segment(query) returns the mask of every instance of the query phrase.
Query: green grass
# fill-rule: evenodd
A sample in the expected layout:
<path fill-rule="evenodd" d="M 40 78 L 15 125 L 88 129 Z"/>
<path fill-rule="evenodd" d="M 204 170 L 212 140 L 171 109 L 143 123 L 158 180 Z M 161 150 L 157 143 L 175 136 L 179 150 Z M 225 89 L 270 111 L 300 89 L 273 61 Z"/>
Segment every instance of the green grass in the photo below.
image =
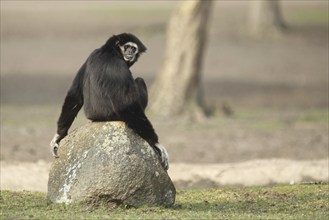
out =
<path fill-rule="evenodd" d="M 305 7 L 297 8 L 292 10 L 288 10 L 286 14 L 289 19 L 294 22 L 299 24 L 310 25 L 315 25 L 313 24 L 320 25 L 327 25 L 329 16 L 328 14 L 328 10 L 326 6 L 321 6 L 323 7 Z"/>
<path fill-rule="evenodd" d="M 92 211 L 90 208 L 77 205 L 52 204 L 48 202 L 45 193 L 1 191 L 0 205 L 1 209 L 0 219 L 4 220 L 7 219 L 327 219 L 329 212 L 329 186 L 326 184 L 305 184 L 303 185 L 286 185 L 270 187 L 253 187 L 243 188 L 237 187 L 191 190 L 178 190 L 175 207 L 169 208 L 153 208 L 149 207 L 137 208 L 119 208 L 114 210 L 110 210 L 103 207 Z"/>
<path fill-rule="evenodd" d="M 323 123 L 328 124 L 329 118 L 329 113 L 328 109 L 324 110 L 325 109 L 314 109 L 316 110 L 312 110 L 306 111 L 300 115 L 300 116 L 299 120 L 302 121 L 308 122 Z"/>

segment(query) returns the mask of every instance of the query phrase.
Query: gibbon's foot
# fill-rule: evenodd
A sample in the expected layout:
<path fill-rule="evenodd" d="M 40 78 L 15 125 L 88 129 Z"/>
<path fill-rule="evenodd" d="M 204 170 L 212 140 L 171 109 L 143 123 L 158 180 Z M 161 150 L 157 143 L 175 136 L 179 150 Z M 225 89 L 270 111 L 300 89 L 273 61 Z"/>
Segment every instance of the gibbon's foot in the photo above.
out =
<path fill-rule="evenodd" d="M 161 163 L 164 169 L 167 170 L 169 169 L 169 156 L 167 151 L 165 147 L 159 144 L 157 144 L 154 146 L 158 149 L 156 149 L 160 154 L 161 159 Z"/>
<path fill-rule="evenodd" d="M 60 137 L 58 134 L 55 134 L 53 138 L 50 143 L 51 150 L 52 154 L 53 157 L 58 158 L 58 156 L 57 152 L 59 147 L 58 142 L 58 141 Z"/>

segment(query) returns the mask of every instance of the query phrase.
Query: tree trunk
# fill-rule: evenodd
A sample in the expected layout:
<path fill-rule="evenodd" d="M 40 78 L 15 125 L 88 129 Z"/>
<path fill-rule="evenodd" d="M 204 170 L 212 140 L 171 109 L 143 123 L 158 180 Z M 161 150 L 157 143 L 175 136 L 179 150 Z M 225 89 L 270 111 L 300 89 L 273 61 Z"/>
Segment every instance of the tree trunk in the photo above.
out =
<path fill-rule="evenodd" d="M 250 28 L 251 34 L 258 36 L 273 34 L 280 34 L 284 30 L 285 26 L 280 9 L 279 0 L 255 0 L 250 2 Z"/>
<path fill-rule="evenodd" d="M 167 31 L 167 42 L 163 67 L 160 73 L 151 88 L 150 96 L 150 111 L 159 116 L 174 116 L 183 115 L 195 118 L 201 118 L 205 116 L 205 107 L 202 94 L 201 81 L 201 75 L 202 59 L 204 54 L 208 20 L 212 1 L 206 1 L 198 0 L 196 1 L 189 1 L 183 2 L 173 14 L 169 23 Z"/>

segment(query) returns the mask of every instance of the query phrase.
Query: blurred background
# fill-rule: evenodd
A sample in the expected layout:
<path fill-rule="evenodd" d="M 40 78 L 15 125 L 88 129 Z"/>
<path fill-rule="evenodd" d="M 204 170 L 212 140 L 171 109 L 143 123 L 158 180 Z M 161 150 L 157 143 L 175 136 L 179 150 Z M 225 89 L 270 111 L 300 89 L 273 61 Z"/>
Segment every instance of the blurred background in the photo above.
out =
<path fill-rule="evenodd" d="M 213 164 L 238 163 L 256 160 L 287 159 L 295 161 L 323 160 L 328 158 L 328 1 L 280 1 L 280 9 L 284 26 L 281 30 L 265 34 L 255 34 L 252 24 L 253 10 L 252 1 L 214 1 L 210 13 L 202 67 L 199 74 L 205 103 L 211 108 L 212 115 L 201 121 L 180 120 L 179 116 L 174 119 L 161 119 L 150 113 L 150 118 L 160 138 L 160 142 L 167 146 L 172 163 L 201 164 Z M 110 36 L 124 32 L 130 32 L 139 37 L 149 49 L 131 69 L 134 75 L 145 79 L 149 88 L 160 73 L 164 63 L 166 44 L 166 28 L 173 13 L 181 2 L 175 1 L 7 1 L 1 1 L 1 150 L 2 172 L 9 162 L 21 163 L 41 161 L 47 167 L 52 160 L 48 144 L 56 130 L 56 123 L 67 91 L 77 71 L 92 51 L 103 45 Z M 87 122 L 81 110 L 71 130 Z"/>

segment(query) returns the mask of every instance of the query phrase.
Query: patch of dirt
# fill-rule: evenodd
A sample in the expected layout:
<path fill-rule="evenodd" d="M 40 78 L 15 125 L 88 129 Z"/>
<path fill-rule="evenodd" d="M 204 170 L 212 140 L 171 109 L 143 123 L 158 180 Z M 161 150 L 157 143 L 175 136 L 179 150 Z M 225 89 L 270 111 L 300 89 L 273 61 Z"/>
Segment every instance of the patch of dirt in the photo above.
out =
<path fill-rule="evenodd" d="M 168 172 L 177 189 L 178 188 L 206 188 L 220 186 L 231 186 L 235 185 L 244 186 L 260 186 L 276 184 L 295 184 L 313 181 L 328 181 L 329 176 L 328 169 L 328 160 L 304 161 L 297 161 L 278 159 L 270 160 L 255 160 L 242 163 L 220 164 L 171 164 Z M 35 163 L 14 162 L 7 162 L 1 161 L 1 189 L 38 191 L 47 192 L 47 186 L 48 176 L 51 164 L 43 161 Z"/>

